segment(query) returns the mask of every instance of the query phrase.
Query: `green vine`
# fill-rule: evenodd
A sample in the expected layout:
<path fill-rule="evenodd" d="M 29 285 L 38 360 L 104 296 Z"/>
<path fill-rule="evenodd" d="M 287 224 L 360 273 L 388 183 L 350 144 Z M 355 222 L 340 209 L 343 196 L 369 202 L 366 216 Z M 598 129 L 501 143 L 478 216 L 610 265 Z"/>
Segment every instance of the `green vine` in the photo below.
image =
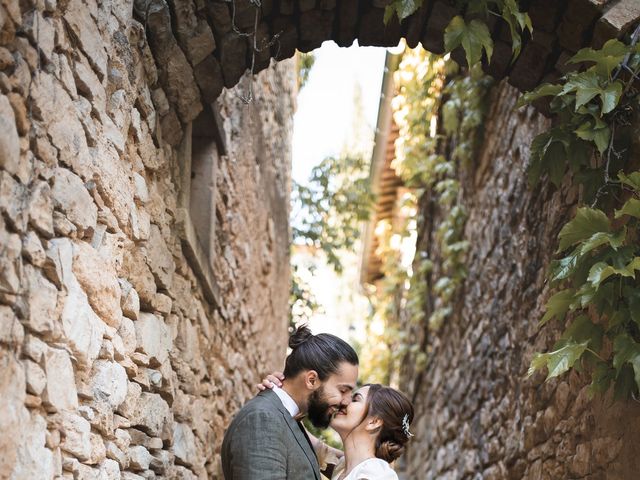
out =
<path fill-rule="evenodd" d="M 613 385 L 615 399 L 637 396 L 640 385 L 640 288 L 636 274 L 640 267 L 640 173 L 633 161 L 633 127 L 638 125 L 638 91 L 636 87 L 640 68 L 640 48 L 636 45 L 638 30 L 627 44 L 611 39 L 600 49 L 583 48 L 569 62 L 589 67 L 568 74 L 555 84 L 545 84 L 522 97 L 521 105 L 550 97 L 549 107 L 555 118 L 555 126 L 532 141 L 529 179 L 533 185 L 543 176 L 559 187 L 567 174 L 581 187 L 581 203 L 573 219 L 562 228 L 559 234 L 558 258 L 552 262 L 549 275 L 550 285 L 561 289 L 548 299 L 541 326 L 554 319 L 568 323 L 560 339 L 549 352 L 535 354 L 528 375 L 546 367 L 548 371 L 547 379 L 559 376 L 572 368 L 587 371 L 591 378 L 590 393 L 604 393 Z"/>
<path fill-rule="evenodd" d="M 405 51 L 396 76 L 398 92 L 394 100 L 394 118 L 399 130 L 393 167 L 411 191 L 404 199 L 400 211 L 406 212 L 399 222 L 382 221 L 376 228 L 379 245 L 377 256 L 383 259 L 382 272 L 384 276 L 376 296 L 376 316 L 384 325 L 383 343 L 389 346 L 386 350 L 389 372 L 398 371 L 409 355 L 417 371 L 424 370 L 428 360 L 426 350 L 407 333 L 406 322 L 419 328 L 426 326 L 430 332 L 437 332 L 453 311 L 453 301 L 466 276 L 465 258 L 469 243 L 464 237 L 466 213 L 460 199 L 459 170 L 469 166 L 477 145 L 485 110 L 486 96 L 492 82 L 476 67 L 470 72 L 461 70 L 453 60 L 418 49 Z M 435 244 L 432 249 L 438 260 L 437 267 L 425 251 L 416 251 L 410 267 L 401 260 L 404 239 L 410 238 L 415 246 L 417 225 L 418 198 L 424 195 L 437 207 L 440 220 L 434 233 Z"/>
<path fill-rule="evenodd" d="M 494 44 L 486 21 L 491 15 L 500 18 L 508 25 L 512 41 L 513 59 L 518 56 L 522 47 L 522 41 L 521 34 L 527 30 L 531 33 L 533 29 L 529 15 L 520 11 L 517 0 L 458 0 L 454 3 L 458 11 L 464 11 L 468 20 L 459 15 L 455 16 L 445 29 L 444 40 L 446 52 L 450 52 L 459 47 L 464 48 L 468 66 L 472 67 L 479 63 L 484 50 L 488 62 L 491 58 Z M 400 22 L 413 14 L 422 6 L 424 0 L 393 0 L 385 9 L 384 23 L 388 23 L 395 14 Z"/>

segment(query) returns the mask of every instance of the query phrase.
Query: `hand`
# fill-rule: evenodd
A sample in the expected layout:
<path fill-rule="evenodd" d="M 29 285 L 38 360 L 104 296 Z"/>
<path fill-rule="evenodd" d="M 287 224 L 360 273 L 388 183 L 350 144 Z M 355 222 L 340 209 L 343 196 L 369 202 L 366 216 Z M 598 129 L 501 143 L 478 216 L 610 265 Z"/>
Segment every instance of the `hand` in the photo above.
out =
<path fill-rule="evenodd" d="M 259 391 L 263 391 L 267 389 L 271 389 L 275 386 L 282 387 L 282 381 L 285 378 L 282 372 L 273 372 L 272 374 L 268 374 L 262 381 L 261 383 L 256 385 Z"/>

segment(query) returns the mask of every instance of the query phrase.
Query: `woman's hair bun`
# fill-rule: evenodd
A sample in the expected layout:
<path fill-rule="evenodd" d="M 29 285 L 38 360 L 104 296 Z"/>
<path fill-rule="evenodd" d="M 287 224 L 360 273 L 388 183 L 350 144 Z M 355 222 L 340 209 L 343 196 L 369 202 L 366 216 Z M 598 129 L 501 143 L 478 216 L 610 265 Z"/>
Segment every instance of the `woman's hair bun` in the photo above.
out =
<path fill-rule="evenodd" d="M 291 335 L 290 334 L 288 345 L 293 350 L 314 336 L 311 331 L 306 324 L 304 324 L 297 327 Z"/>
<path fill-rule="evenodd" d="M 388 440 L 380 443 L 376 451 L 376 457 L 380 458 L 390 463 L 391 463 L 401 456 L 404 451 L 404 446 L 393 441 Z"/>

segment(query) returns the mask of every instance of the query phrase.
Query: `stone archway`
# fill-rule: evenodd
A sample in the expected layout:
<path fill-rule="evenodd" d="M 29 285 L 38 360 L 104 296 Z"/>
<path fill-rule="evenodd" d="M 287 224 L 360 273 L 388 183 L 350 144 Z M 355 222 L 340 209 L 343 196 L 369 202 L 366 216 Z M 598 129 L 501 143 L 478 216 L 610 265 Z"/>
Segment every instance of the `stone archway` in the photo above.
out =
<path fill-rule="evenodd" d="M 271 58 L 279 60 L 293 56 L 296 50 L 307 52 L 319 47 L 324 41 L 332 40 L 341 46 L 351 45 L 356 39 L 361 46 L 395 46 L 403 37 L 411 48 L 420 43 L 427 51 L 443 53 L 443 32 L 452 17 L 461 13 L 448 0 L 425 0 L 420 9 L 401 23 L 394 17 L 385 27 L 383 20 L 387 0 L 248 0 L 192 2 L 185 0 L 150 0 L 135 2 L 137 19 L 146 27 L 152 54 L 159 68 L 159 80 L 181 122 L 190 122 L 199 111 L 199 102 L 212 102 L 225 87 L 234 87 L 248 70 L 256 73 L 269 66 Z M 600 47 L 607 39 L 622 36 L 640 17 L 640 6 L 633 0 L 530 0 L 526 6 L 534 27 L 533 37 L 526 39 L 522 52 L 513 64 L 508 27 L 495 20 L 491 26 L 495 45 L 491 62 L 485 65 L 486 72 L 498 79 L 508 77 L 509 83 L 522 91 L 532 89 L 542 81 L 556 78 L 566 72 L 565 61 L 580 48 L 588 46 Z M 454 58 L 463 58 L 462 51 L 453 51 Z M 175 121 L 171 115 L 166 124 Z"/>

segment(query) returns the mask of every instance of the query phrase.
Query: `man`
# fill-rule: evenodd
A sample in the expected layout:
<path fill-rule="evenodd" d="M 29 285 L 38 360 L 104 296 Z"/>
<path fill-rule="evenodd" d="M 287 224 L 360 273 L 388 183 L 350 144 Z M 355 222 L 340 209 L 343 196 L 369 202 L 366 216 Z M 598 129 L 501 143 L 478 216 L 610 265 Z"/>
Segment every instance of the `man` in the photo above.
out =
<path fill-rule="evenodd" d="M 276 387 L 261 392 L 244 406 L 236 416 L 226 432 L 221 451 L 224 476 L 225 480 L 320 480 L 320 469 L 309 438 L 301 422 L 301 417 L 308 415 L 310 421 L 316 426 L 326 429 L 334 414 L 348 405 L 358 377 L 358 357 L 352 347 L 338 337 L 328 334 L 312 335 L 307 326 L 301 326 L 290 336 L 289 346 L 292 350 L 285 362 L 284 378 L 281 388 Z"/>

